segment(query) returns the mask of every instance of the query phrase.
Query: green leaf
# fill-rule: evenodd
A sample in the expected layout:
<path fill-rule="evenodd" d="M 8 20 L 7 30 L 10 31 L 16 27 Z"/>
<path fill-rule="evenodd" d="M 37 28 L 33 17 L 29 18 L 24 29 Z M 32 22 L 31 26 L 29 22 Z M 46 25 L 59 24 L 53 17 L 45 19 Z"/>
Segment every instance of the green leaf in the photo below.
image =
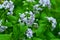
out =
<path fill-rule="evenodd" d="M 11 38 L 11 36 L 7 34 L 0 34 L 0 40 L 10 40 Z"/>
<path fill-rule="evenodd" d="M 44 40 L 39 38 L 38 38 L 34 37 L 33 40 Z"/>

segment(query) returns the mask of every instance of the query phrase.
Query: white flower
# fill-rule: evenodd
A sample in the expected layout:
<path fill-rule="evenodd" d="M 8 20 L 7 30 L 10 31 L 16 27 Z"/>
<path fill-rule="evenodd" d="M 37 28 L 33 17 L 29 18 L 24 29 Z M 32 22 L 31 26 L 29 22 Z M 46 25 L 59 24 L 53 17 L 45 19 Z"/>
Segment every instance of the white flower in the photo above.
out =
<path fill-rule="evenodd" d="M 5 7 L 5 9 L 8 9 L 9 8 L 9 4 L 8 3 Z"/>
<path fill-rule="evenodd" d="M 33 6 L 34 13 L 39 13 L 39 11 L 44 10 L 38 6 L 40 6 L 41 5 L 37 4 Z"/>
<path fill-rule="evenodd" d="M 4 0 L 3 4 L 7 4 L 9 2 L 6 0 Z"/>
<path fill-rule="evenodd" d="M 12 4 L 14 3 L 10 0 L 9 2 Z"/>
<path fill-rule="evenodd" d="M 23 20 L 22 18 L 23 22 L 28 23 L 27 17 L 26 16 Z"/>
<path fill-rule="evenodd" d="M 25 16 L 25 14 L 23 12 L 21 15 L 20 13 L 20 17 L 22 20 Z"/>
<path fill-rule="evenodd" d="M 21 22 L 21 19 L 19 19 L 18 22 Z"/>
<path fill-rule="evenodd" d="M 51 20 L 53 20 L 53 17 L 46 17 L 50 23 Z"/>
<path fill-rule="evenodd" d="M 28 21 L 27 26 L 29 23 L 30 27 L 34 22 L 35 20 L 34 16 L 30 16 Z"/>
<path fill-rule="evenodd" d="M 37 9 L 39 6 L 39 4 L 37 4 L 33 6 L 33 9 Z"/>
<path fill-rule="evenodd" d="M 60 35 L 60 32 L 58 32 L 58 35 Z"/>
<path fill-rule="evenodd" d="M 45 17 L 50 21 L 48 22 L 53 21 L 51 22 L 56 23 L 56 19 L 55 19 L 52 17 Z"/>
<path fill-rule="evenodd" d="M 7 1 L 4 1 L 3 5 L 2 3 L 3 8 L 8 9 L 10 10 L 8 11 L 13 11 L 14 7 L 13 2 L 11 0 L 9 1 L 5 0 Z"/>
<path fill-rule="evenodd" d="M 10 15 L 12 13 L 8 12 L 7 15 Z"/>
<path fill-rule="evenodd" d="M 41 10 L 43 9 L 38 7 L 41 5 L 37 4 L 33 6 L 33 9 L 37 10 Z"/>
<path fill-rule="evenodd" d="M 4 8 L 3 7 L 0 3 L 0 9 Z"/>
<path fill-rule="evenodd" d="M 4 0 L 3 4 L 0 4 L 0 9 L 5 8 L 3 9 L 8 9 L 10 11 L 6 14 L 8 15 L 13 14 L 13 12 L 14 6 L 12 1 L 10 0 L 11 1 L 5 0 Z"/>
<path fill-rule="evenodd" d="M 52 30 L 51 28 L 52 32 L 56 27 L 56 24 L 52 23 Z"/>
<path fill-rule="evenodd" d="M 4 32 L 7 28 L 7 26 L 0 26 L 0 32 Z"/>
<path fill-rule="evenodd" d="M 13 11 L 10 11 L 11 15 L 13 15 Z"/>
<path fill-rule="evenodd" d="M 9 10 L 9 11 L 13 11 L 14 7 L 11 7 Z"/>
<path fill-rule="evenodd" d="M 29 27 L 26 34 L 26 36 L 29 38 L 33 37 L 33 33 L 31 29 Z"/>
<path fill-rule="evenodd" d="M 12 15 L 14 13 L 12 12 L 8 12 L 7 15 Z"/>
<path fill-rule="evenodd" d="M 0 20 L 0 32 L 3 32 L 6 28 L 7 30 L 7 26 L 2 26 L 2 20 Z"/>
<path fill-rule="evenodd" d="M 15 6 L 11 3 L 9 3 L 9 11 L 13 11 L 14 7 Z"/>
<path fill-rule="evenodd" d="M 22 21 L 26 23 L 26 25 L 30 26 L 34 23 L 35 17 L 35 16 L 32 11 L 28 11 L 30 12 L 25 12 L 25 13 L 30 15 L 30 17 L 28 17 L 23 13 L 24 14 L 20 14 L 20 17 Z"/>
<path fill-rule="evenodd" d="M 42 7 L 48 6 L 50 8 L 51 5 L 50 0 L 39 0 L 40 5 L 44 6 Z"/>
<path fill-rule="evenodd" d="M 33 16 L 34 15 L 32 11 L 29 12 L 30 16 Z"/>
<path fill-rule="evenodd" d="M 57 23 L 55 18 L 51 17 L 46 17 L 50 23 L 51 20 L 52 24 L 52 29 L 53 31 L 56 27 Z"/>
<path fill-rule="evenodd" d="M 8 6 L 7 3 L 8 5 L 8 1 L 7 0 L 3 2 L 2 6 L 6 9 L 8 8 L 5 6 Z"/>

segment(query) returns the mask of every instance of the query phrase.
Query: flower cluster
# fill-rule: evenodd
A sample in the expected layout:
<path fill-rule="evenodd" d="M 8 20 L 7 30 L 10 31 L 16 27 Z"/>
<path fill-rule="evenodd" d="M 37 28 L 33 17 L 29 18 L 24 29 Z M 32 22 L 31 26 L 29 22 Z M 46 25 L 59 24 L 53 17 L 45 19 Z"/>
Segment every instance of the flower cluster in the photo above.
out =
<path fill-rule="evenodd" d="M 9 1 L 5 0 L 2 5 L 1 3 L 0 5 L 0 9 L 5 8 L 3 9 L 8 9 L 9 11 L 7 14 L 7 15 L 12 14 L 13 14 L 13 12 L 14 6 L 12 1 L 11 0 Z"/>
<path fill-rule="evenodd" d="M 42 7 L 41 9 L 39 4 L 37 4 L 33 6 L 34 13 L 39 13 L 39 11 L 43 10 Z"/>
<path fill-rule="evenodd" d="M 50 0 L 41 0 L 39 1 L 40 5 L 44 6 L 42 7 L 48 6 L 49 9 L 51 6 Z"/>
<path fill-rule="evenodd" d="M 34 13 L 40 13 L 38 12 L 43 10 L 42 6 L 43 7 L 46 7 L 47 6 L 50 10 L 51 6 L 50 0 L 39 0 L 39 3 L 34 5 L 33 8 Z"/>
<path fill-rule="evenodd" d="M 35 25 L 32 27 L 37 28 L 38 28 L 38 23 L 33 22 L 35 21 L 35 14 L 31 11 L 28 12 L 28 11 L 25 12 L 21 14 L 20 12 L 20 17 L 19 21 L 22 25 L 22 23 L 26 23 L 27 27 L 28 25 L 28 30 L 27 31 L 26 36 L 29 38 L 33 37 L 33 34 L 32 29 L 29 28 L 30 26 Z M 29 15 L 29 16 L 28 17 L 28 15 Z M 21 19 L 21 20 L 20 21 L 20 19 Z"/>
<path fill-rule="evenodd" d="M 53 31 L 55 27 L 56 28 L 57 23 L 55 18 L 51 17 L 46 17 L 49 21 L 50 22 L 51 20 L 52 24 L 52 29 Z"/>
<path fill-rule="evenodd" d="M 29 27 L 26 33 L 27 37 L 29 38 L 33 37 L 33 33 L 31 29 Z"/>
<path fill-rule="evenodd" d="M 35 16 L 32 11 L 28 12 L 25 12 L 26 14 L 23 13 L 21 14 L 20 15 L 21 20 L 25 23 L 30 26 L 34 23 L 35 17 Z M 25 15 L 27 14 L 31 15 L 28 17 Z"/>

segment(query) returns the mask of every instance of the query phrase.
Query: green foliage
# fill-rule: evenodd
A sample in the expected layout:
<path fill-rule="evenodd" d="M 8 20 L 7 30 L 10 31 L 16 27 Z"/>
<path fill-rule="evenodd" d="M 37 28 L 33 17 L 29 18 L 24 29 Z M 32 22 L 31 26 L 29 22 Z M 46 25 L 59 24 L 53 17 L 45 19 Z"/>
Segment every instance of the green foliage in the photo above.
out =
<path fill-rule="evenodd" d="M 8 29 L 6 30 L 2 33 L 0 33 L 0 40 L 23 40 L 25 38 L 27 40 L 60 40 L 60 34 L 59 36 L 57 32 L 59 32 L 60 30 L 60 0 L 51 0 L 51 6 L 52 6 L 50 10 L 48 8 L 44 8 L 44 10 L 43 11 L 39 11 L 40 13 L 35 15 L 35 18 L 38 19 L 38 22 L 37 22 L 39 26 L 36 30 L 33 26 L 31 28 L 35 34 L 33 34 L 33 37 L 31 39 L 27 38 L 25 34 L 27 29 L 28 29 L 28 26 L 24 24 L 23 26 L 23 24 L 18 22 L 19 17 L 20 17 L 19 13 L 24 13 L 26 11 L 33 11 L 33 6 L 32 8 L 33 5 L 38 3 L 38 0 L 35 1 L 37 2 L 31 3 L 30 3 L 25 0 L 11 0 L 13 1 L 15 6 L 14 10 L 13 14 L 14 13 L 13 15 L 7 15 L 8 9 L 7 10 L 1 9 L 0 10 L 0 19 L 2 19 L 3 20 L 2 25 L 8 26 Z M 51 16 L 57 19 L 57 25 L 56 29 L 53 30 L 55 31 L 51 31 L 51 25 L 45 17 L 48 17 L 46 16 Z M 5 21 L 8 20 L 8 22 Z M 25 1 L 25 2 L 24 3 L 24 1 Z M 27 10 L 27 8 L 28 8 L 28 9 Z M 29 15 L 28 14 L 28 16 L 29 16 Z M 11 29 L 11 30 L 10 31 L 10 29 Z"/>

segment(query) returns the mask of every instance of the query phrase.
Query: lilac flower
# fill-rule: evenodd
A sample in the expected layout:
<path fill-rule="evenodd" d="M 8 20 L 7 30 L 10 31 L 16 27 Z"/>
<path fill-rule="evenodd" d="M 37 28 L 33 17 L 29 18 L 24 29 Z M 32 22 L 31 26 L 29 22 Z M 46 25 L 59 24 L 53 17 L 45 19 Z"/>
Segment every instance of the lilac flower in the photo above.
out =
<path fill-rule="evenodd" d="M 7 28 L 7 26 L 0 26 L 0 32 L 4 32 Z"/>
<path fill-rule="evenodd" d="M 13 12 L 8 12 L 7 15 L 13 15 Z"/>
<path fill-rule="evenodd" d="M 23 22 L 27 23 L 28 19 L 27 21 L 27 17 L 26 16 L 23 20 L 22 18 Z"/>
<path fill-rule="evenodd" d="M 33 9 L 35 13 L 39 13 L 39 11 L 43 10 L 42 7 L 41 9 L 39 4 L 37 4 L 33 6 Z"/>
<path fill-rule="evenodd" d="M 57 23 L 55 18 L 51 17 L 46 17 L 50 23 L 51 20 L 52 24 L 52 29 L 53 31 L 55 27 L 56 28 Z"/>
<path fill-rule="evenodd" d="M 44 6 L 42 7 L 48 6 L 49 9 L 51 6 L 50 0 L 39 0 L 40 5 Z"/>
<path fill-rule="evenodd" d="M 25 16 L 25 14 L 23 12 L 21 15 L 20 13 L 20 17 L 22 20 Z"/>
<path fill-rule="evenodd" d="M 0 9 L 4 8 L 3 7 L 0 3 Z"/>
<path fill-rule="evenodd" d="M 24 12 L 30 15 L 30 17 L 28 17 L 23 13 L 24 14 L 20 14 L 20 17 L 22 21 L 26 23 L 26 25 L 31 26 L 34 22 L 35 18 L 35 14 L 34 16 L 33 12 L 29 11 L 30 12 Z"/>
<path fill-rule="evenodd" d="M 11 0 L 9 1 L 5 0 L 1 6 L 0 4 L 0 8 L 8 9 L 10 11 L 6 14 L 8 15 L 9 14 L 13 14 L 13 12 L 14 6 L 12 1 Z"/>
<path fill-rule="evenodd" d="M 33 33 L 31 29 L 29 27 L 26 34 L 26 36 L 29 38 L 33 37 Z"/>
<path fill-rule="evenodd" d="M 0 20 L 0 32 L 6 31 L 4 30 L 7 29 L 7 26 L 2 26 L 2 20 Z"/>
<path fill-rule="evenodd" d="M 7 9 L 8 4 L 7 6 L 8 2 L 7 0 L 2 3 L 4 4 L 2 4 L 5 9 Z"/>
<path fill-rule="evenodd" d="M 41 10 L 43 9 L 38 7 L 41 5 L 37 4 L 33 6 L 33 9 L 37 10 Z"/>

